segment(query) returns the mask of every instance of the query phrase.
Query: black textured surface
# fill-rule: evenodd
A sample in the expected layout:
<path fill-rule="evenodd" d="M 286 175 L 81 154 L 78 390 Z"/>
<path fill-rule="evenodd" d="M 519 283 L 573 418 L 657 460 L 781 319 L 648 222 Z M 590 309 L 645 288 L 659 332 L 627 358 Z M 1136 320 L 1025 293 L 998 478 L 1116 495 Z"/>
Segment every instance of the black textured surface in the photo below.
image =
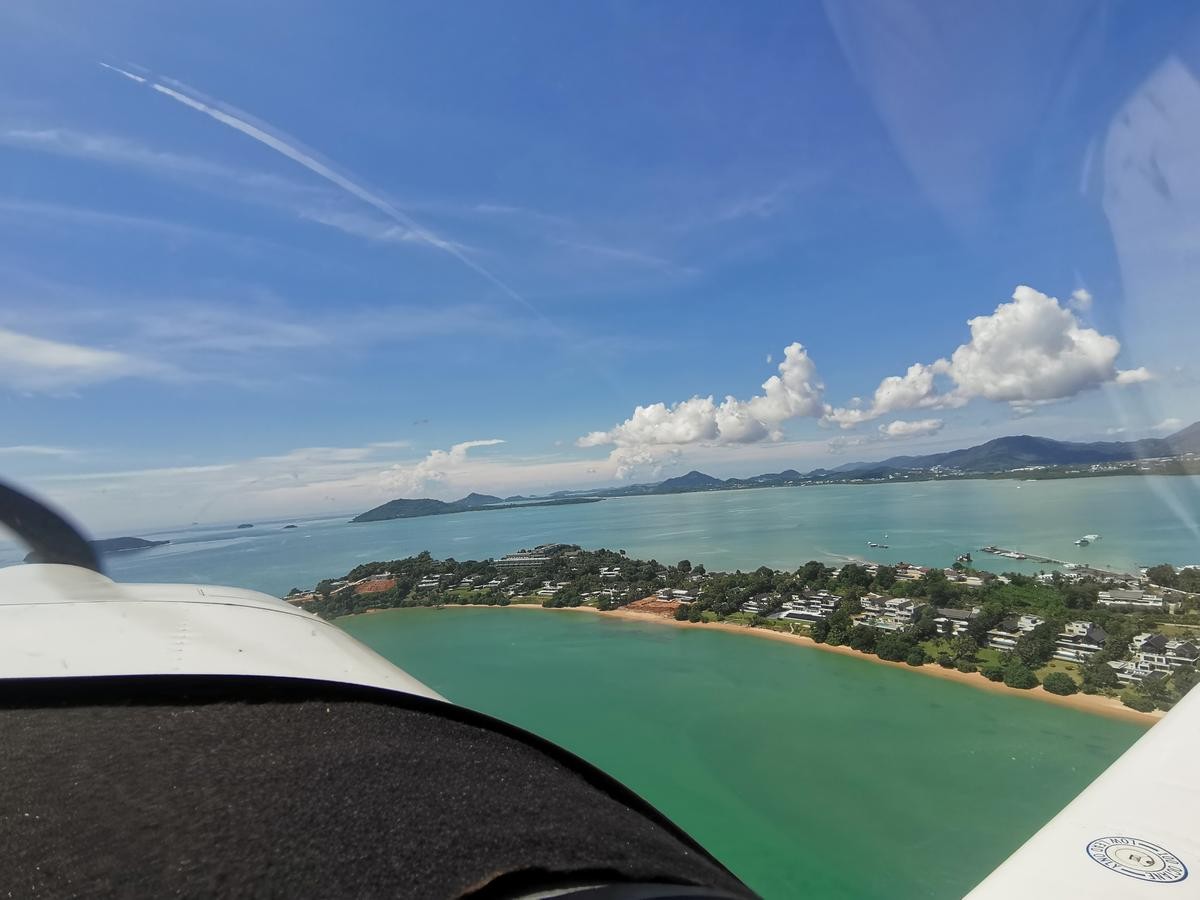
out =
<path fill-rule="evenodd" d="M 0 688 L 0 885 L 9 896 L 359 896 L 450 897 L 498 884 L 521 886 L 539 881 L 533 873 L 587 872 L 591 878 L 710 885 L 746 895 L 739 883 L 680 832 L 610 779 L 546 743 L 467 711 L 381 692 L 299 682 L 265 683 L 261 680 L 124 679 L 106 684 L 94 679 L 23 688 L 9 683 Z"/>

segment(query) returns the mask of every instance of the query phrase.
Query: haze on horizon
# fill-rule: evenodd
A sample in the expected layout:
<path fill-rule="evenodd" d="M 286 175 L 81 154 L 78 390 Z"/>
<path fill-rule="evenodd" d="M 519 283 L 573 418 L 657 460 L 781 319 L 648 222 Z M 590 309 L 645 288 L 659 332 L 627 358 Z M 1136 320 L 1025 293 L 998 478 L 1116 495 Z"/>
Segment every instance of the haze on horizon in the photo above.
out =
<path fill-rule="evenodd" d="M 0 450 L 3 476 L 52 500 L 96 530 L 359 511 L 396 496 L 455 498 L 474 490 L 504 496 L 659 479 L 695 468 L 723 477 L 959 448 L 1011 433 L 1090 441 L 1161 436 L 1195 420 L 1195 236 L 1200 233 L 1200 52 L 1185 38 L 1199 11 L 1187 3 L 980 3 L 966 19 L 953 4 L 643 5 L 521 3 L 453 10 L 375 2 L 348 17 L 333 3 L 294 9 L 232 3 L 98 7 L 18 0 L 0 9 L 0 151 L 7 177 L 0 187 L 0 391 L 7 408 Z"/>

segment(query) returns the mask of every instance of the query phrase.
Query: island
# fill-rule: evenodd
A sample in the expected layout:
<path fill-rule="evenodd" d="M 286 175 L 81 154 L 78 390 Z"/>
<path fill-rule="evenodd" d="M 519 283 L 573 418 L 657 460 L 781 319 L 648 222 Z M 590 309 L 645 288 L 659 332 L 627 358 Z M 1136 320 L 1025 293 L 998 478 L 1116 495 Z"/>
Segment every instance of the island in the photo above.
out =
<path fill-rule="evenodd" d="M 89 545 L 99 554 L 111 554 L 138 551 L 168 544 L 170 540 L 148 540 L 136 537 L 125 536 L 121 537 L 88 541 Z M 25 563 L 34 563 L 42 561 L 40 557 L 35 551 L 27 554 L 24 558 Z"/>
<path fill-rule="evenodd" d="M 501 558 L 476 561 L 438 560 L 426 552 L 410 558 L 359 565 L 340 578 L 320 580 L 311 590 L 292 589 L 286 600 L 328 619 L 387 608 L 477 606 L 572 609 L 686 626 L 735 629 L 882 661 L 992 689 L 1019 691 L 1103 713 L 1130 716 L 1168 709 L 1200 680 L 1200 570 L 1159 565 L 1138 576 L 1081 571 L 1000 575 L 971 569 L 964 554 L 949 568 L 852 562 L 833 567 L 814 560 L 791 572 L 762 567 L 750 572 L 717 572 L 684 560 L 672 565 L 629 557 L 624 551 L 556 543 L 520 550 Z"/>
<path fill-rule="evenodd" d="M 283 525 L 283 530 L 294 529 L 296 529 L 298 526 L 294 524 L 289 524 L 284 526 Z"/>
<path fill-rule="evenodd" d="M 587 496 L 509 502 L 497 497 L 472 493 L 460 500 L 448 502 L 434 499 L 395 499 L 365 512 L 351 519 L 351 523 L 359 523 L 477 511 L 581 504 L 598 502 L 603 498 Z"/>
<path fill-rule="evenodd" d="M 254 525 L 249 523 L 244 523 L 236 526 L 237 529 L 249 529 L 254 527 Z"/>

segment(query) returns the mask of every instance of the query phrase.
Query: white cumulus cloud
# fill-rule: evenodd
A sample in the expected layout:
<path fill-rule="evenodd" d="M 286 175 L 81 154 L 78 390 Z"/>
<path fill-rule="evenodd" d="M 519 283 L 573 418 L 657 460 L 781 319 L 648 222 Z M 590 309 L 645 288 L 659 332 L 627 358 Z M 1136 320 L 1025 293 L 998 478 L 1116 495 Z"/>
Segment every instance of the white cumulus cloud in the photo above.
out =
<path fill-rule="evenodd" d="M 669 405 L 662 402 L 636 407 L 630 418 L 606 431 L 594 431 L 578 439 L 577 445 L 583 447 L 614 445 L 618 447 L 637 447 L 702 443 L 747 443 L 781 437 L 780 426 L 787 420 L 803 416 L 816 417 L 825 412 L 822 398 L 824 387 L 818 377 L 815 365 L 801 344 L 793 343 L 784 349 L 784 359 L 778 364 L 778 373 L 763 383 L 761 394 L 744 401 L 729 395 L 719 404 L 711 397 L 695 397 Z"/>
<path fill-rule="evenodd" d="M 613 476 L 618 480 L 629 480 L 659 478 L 667 468 L 677 464 L 683 456 L 678 447 L 617 447 L 610 455 L 609 460 L 613 467 Z"/>
<path fill-rule="evenodd" d="M 930 419 L 909 421 L 897 420 L 879 426 L 879 432 L 887 438 L 900 439 L 934 434 L 941 430 L 944 423 L 941 419 Z"/>
<path fill-rule="evenodd" d="M 1083 312 L 1090 310 L 1093 302 L 1093 297 L 1090 292 L 1083 288 L 1079 288 L 1072 292 L 1069 304 L 1072 308 L 1078 311 Z"/>
<path fill-rule="evenodd" d="M 1142 383 L 1154 380 L 1154 376 L 1149 370 L 1144 367 L 1139 367 L 1134 369 L 1118 371 L 1115 380 L 1117 384 L 1124 385 Z"/>
<path fill-rule="evenodd" d="M 474 448 L 490 446 L 506 443 L 503 439 L 494 439 L 469 440 L 455 444 L 448 450 L 434 449 L 422 460 L 415 464 L 398 464 L 390 467 L 383 472 L 381 477 L 384 484 L 389 487 L 398 489 L 407 494 L 418 494 L 426 490 L 430 485 L 444 482 L 453 472 L 467 461 L 468 452 Z"/>
<path fill-rule="evenodd" d="M 1130 384 L 1148 380 L 1153 376 L 1145 369 L 1120 370 L 1115 366 L 1121 345 L 1116 338 L 1083 326 L 1072 310 L 1061 305 L 1058 300 L 1027 286 L 1018 286 L 1010 301 L 999 304 L 993 313 L 969 319 L 970 339 L 949 356 L 928 364 L 916 363 L 902 376 L 890 376 L 881 382 L 869 407 L 829 408 L 824 420 L 848 428 L 896 411 L 911 409 L 940 409 L 960 406 L 976 398 L 1006 403 L 1019 410 L 1070 397 L 1105 384 Z"/>

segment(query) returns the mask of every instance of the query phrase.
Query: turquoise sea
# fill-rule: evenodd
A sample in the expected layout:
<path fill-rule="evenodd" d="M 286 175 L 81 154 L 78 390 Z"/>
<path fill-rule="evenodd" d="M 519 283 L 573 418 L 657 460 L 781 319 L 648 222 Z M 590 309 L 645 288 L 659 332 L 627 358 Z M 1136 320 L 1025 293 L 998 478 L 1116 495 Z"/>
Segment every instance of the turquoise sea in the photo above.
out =
<path fill-rule="evenodd" d="M 957 554 L 970 550 L 979 568 L 1037 571 L 1043 564 L 1007 560 L 976 552 L 984 545 L 1009 547 L 1057 559 L 1130 570 L 1140 564 L 1200 562 L 1200 477 L 1132 477 L 1039 481 L 990 480 L 782 488 L 611 499 L 591 504 L 475 512 L 373 523 L 348 524 L 349 516 L 296 523 L 300 527 L 283 531 L 284 522 L 256 522 L 254 529 L 208 526 L 138 536 L 172 540 L 168 546 L 108 558 L 106 566 L 116 579 L 143 581 L 188 581 L 237 585 L 280 595 L 293 587 L 309 587 L 322 578 L 340 575 L 361 562 L 399 558 L 428 550 L 436 557 L 483 558 L 554 540 L 628 551 L 629 555 L 674 563 L 683 557 L 716 569 L 790 568 L 814 558 L 830 561 L 865 558 L 888 563 L 951 564 Z M 0 549 L 0 565 L 19 561 L 23 553 L 11 547 Z M 1089 532 L 1103 537 L 1086 548 L 1074 547 L 1073 540 Z M 888 550 L 868 548 L 867 542 L 888 543 Z"/>
<path fill-rule="evenodd" d="M 1019 697 L 999 695 L 916 673 L 747 635 L 639 623 L 583 613 L 468 608 L 439 610 L 395 610 L 340 620 L 345 629 L 453 700 L 508 720 L 556 741 L 615 775 L 664 811 L 765 897 L 956 898 L 968 891 L 1139 737 L 1142 727 Z"/>

